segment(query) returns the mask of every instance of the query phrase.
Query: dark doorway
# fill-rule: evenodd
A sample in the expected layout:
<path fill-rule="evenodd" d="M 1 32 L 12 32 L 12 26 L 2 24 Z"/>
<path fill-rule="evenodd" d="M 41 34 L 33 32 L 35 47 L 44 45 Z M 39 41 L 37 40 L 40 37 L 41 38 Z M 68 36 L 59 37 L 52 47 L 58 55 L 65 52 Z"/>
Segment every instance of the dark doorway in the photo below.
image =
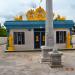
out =
<path fill-rule="evenodd" d="M 45 29 L 43 28 L 41 29 L 34 29 L 34 48 L 39 48 L 43 45 L 45 45 Z"/>
<path fill-rule="evenodd" d="M 35 44 L 35 48 L 40 48 L 40 32 L 34 32 L 35 36 L 34 37 Z"/>

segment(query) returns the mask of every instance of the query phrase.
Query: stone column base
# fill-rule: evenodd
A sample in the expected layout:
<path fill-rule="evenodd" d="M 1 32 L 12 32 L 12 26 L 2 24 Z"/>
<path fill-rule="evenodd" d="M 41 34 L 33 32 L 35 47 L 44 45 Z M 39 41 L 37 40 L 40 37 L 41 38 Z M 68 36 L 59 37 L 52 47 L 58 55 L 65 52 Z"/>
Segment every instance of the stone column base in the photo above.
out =
<path fill-rule="evenodd" d="M 53 68 L 58 67 L 63 67 L 61 63 L 61 59 L 62 53 L 57 51 L 58 52 L 49 52 L 50 58 L 50 65 L 52 68 L 55 67 Z"/>
<path fill-rule="evenodd" d="M 48 53 L 48 52 L 52 51 L 52 48 L 45 46 L 41 46 L 42 52 L 41 62 L 50 62 L 50 57 Z"/>
<path fill-rule="evenodd" d="M 47 58 L 41 57 L 41 62 L 50 62 L 50 58 Z"/>

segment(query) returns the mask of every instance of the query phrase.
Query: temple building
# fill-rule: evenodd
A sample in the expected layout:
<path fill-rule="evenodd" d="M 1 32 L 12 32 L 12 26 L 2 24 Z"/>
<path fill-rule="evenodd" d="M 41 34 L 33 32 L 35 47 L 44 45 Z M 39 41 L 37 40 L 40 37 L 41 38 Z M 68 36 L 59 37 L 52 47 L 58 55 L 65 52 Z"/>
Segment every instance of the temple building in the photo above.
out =
<path fill-rule="evenodd" d="M 41 46 L 45 44 L 45 21 L 6 21 L 4 25 L 5 25 L 7 29 L 8 39 L 7 47 L 7 51 L 18 51 L 31 50 L 35 50 L 40 49 Z M 74 26 L 74 22 L 71 20 L 65 20 L 63 21 L 55 21 L 53 22 L 54 32 L 55 43 L 57 47 L 57 48 L 62 49 L 68 48 L 72 48 L 71 43 L 71 37 L 70 39 L 71 35 L 70 28 L 72 28 Z"/>
<path fill-rule="evenodd" d="M 27 20 L 23 20 L 22 16 L 21 15 L 16 17 L 15 17 L 14 21 L 7 21 L 3 24 L 6 26 L 7 30 L 8 39 L 7 40 L 7 47 L 6 51 L 18 51 L 33 50 L 40 50 L 42 45 L 45 45 L 45 27 L 46 13 L 44 9 L 40 7 L 38 8 L 37 8 L 34 10 L 32 9 L 28 11 L 27 12 L 26 14 Z M 63 17 L 58 16 L 53 22 L 54 32 L 54 38 L 56 47 L 59 49 L 71 48 L 75 47 L 73 43 L 72 45 L 71 39 L 72 40 L 74 44 L 74 38 L 75 38 L 73 35 L 73 40 L 71 36 L 72 36 L 71 33 L 71 29 L 74 25 L 74 22 L 71 20 L 65 20 L 65 18 Z"/>

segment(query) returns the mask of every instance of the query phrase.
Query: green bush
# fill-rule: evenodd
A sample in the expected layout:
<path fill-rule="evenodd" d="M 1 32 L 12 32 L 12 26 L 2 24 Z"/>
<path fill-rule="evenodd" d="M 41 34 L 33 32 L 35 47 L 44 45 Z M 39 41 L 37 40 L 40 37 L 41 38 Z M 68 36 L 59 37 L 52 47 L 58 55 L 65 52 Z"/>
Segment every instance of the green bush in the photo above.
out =
<path fill-rule="evenodd" d="M 4 28 L 0 28 L 0 37 L 6 37 L 7 35 L 7 30 Z"/>

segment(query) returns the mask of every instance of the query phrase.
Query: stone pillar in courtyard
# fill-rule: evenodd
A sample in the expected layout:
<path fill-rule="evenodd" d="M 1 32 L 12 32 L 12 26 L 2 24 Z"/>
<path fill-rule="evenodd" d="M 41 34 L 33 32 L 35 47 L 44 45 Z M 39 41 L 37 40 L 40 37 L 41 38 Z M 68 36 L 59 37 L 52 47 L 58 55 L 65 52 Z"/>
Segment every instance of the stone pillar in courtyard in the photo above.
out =
<path fill-rule="evenodd" d="M 42 60 L 41 58 L 42 62 L 51 62 L 51 66 L 55 66 L 54 67 L 58 65 L 59 66 L 61 66 L 61 57 L 62 53 L 59 53 L 56 48 L 54 36 L 53 23 L 53 13 L 52 4 L 52 0 L 46 0 L 46 14 L 47 12 L 46 16 L 47 20 L 46 21 L 45 30 L 46 28 L 45 35 L 45 46 L 40 47 L 42 48 Z M 53 52 L 50 52 L 51 51 Z"/>

